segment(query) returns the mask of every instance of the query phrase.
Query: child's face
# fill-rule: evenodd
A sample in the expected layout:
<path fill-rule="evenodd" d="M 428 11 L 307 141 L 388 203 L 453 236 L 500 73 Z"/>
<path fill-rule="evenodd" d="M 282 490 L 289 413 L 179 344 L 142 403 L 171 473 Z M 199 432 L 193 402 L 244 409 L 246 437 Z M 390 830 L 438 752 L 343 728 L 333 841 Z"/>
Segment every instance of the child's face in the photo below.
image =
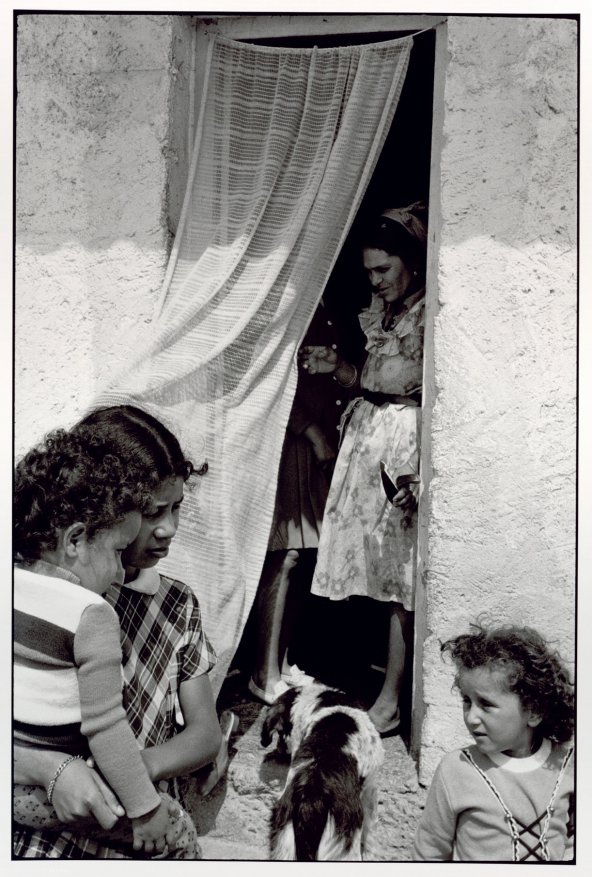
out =
<path fill-rule="evenodd" d="M 137 537 L 124 553 L 123 558 L 123 563 L 127 576 L 131 576 L 139 569 L 146 569 L 154 566 L 168 554 L 169 547 L 178 527 L 179 513 L 183 498 L 184 482 L 181 476 L 165 481 L 153 497 L 153 511 L 142 516 L 141 525 Z"/>
<path fill-rule="evenodd" d="M 78 576 L 83 587 L 98 594 L 104 593 L 112 583 L 123 583 L 124 570 L 122 563 L 122 554 L 124 550 L 135 538 L 139 531 L 142 519 L 139 511 L 130 512 L 121 522 L 112 528 L 101 531 L 90 541 L 83 537 L 77 557 L 71 568 L 72 572 Z"/>
<path fill-rule="evenodd" d="M 481 667 L 472 669 L 461 669 L 458 678 L 458 684 L 463 700 L 463 715 L 466 727 L 472 735 L 479 750 L 484 753 L 502 753 L 516 757 L 525 757 L 531 754 L 534 733 L 534 729 L 540 722 L 540 718 L 524 708 L 518 695 L 508 690 L 506 672 L 502 669 L 487 667 Z"/>

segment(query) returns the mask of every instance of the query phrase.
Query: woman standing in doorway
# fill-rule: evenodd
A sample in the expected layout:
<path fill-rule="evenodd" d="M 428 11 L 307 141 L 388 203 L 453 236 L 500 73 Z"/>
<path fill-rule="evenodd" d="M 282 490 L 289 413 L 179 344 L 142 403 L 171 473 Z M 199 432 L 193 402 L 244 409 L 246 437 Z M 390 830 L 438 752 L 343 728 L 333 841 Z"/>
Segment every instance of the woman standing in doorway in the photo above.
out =
<path fill-rule="evenodd" d="M 361 373 L 329 347 L 304 346 L 299 359 L 309 374 L 332 374 L 337 382 L 349 386 L 357 384 L 360 393 L 345 413 L 343 436 L 325 512 L 312 588 L 312 593 L 338 601 L 359 594 L 388 604 L 390 617 L 387 665 L 383 686 L 368 713 L 381 734 L 394 733 L 400 724 L 399 697 L 405 662 L 406 640 L 412 627 L 416 557 L 417 503 L 419 487 L 419 441 L 423 346 L 427 207 L 418 201 L 404 208 L 386 210 L 362 236 L 362 260 L 373 290 L 371 305 L 358 316 L 366 338 L 367 357 Z M 386 495 L 382 478 L 382 468 L 397 486 L 390 501 Z"/>

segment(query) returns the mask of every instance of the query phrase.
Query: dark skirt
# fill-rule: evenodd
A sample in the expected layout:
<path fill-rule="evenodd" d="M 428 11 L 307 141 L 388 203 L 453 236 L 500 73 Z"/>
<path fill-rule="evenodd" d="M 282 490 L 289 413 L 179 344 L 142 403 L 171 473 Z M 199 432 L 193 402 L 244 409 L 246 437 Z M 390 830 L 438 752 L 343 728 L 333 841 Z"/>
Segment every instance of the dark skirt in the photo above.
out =
<path fill-rule="evenodd" d="M 296 435 L 287 431 L 281 457 L 274 515 L 268 547 L 269 551 L 316 548 L 318 545 L 323 514 L 329 488 L 328 477 L 318 465 L 310 443 L 303 435 Z"/>

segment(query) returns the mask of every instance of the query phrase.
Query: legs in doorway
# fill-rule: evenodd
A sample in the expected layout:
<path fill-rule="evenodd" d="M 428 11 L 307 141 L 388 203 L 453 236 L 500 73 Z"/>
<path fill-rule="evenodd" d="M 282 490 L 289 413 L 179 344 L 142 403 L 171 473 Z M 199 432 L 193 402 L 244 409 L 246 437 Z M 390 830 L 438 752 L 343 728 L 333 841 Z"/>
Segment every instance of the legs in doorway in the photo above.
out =
<path fill-rule="evenodd" d="M 384 735 L 394 733 L 400 724 L 399 697 L 404 673 L 407 642 L 412 630 L 412 613 L 406 611 L 400 603 L 388 603 L 390 613 L 388 651 L 386 671 L 383 685 L 375 702 L 369 711 L 369 716 L 379 732 Z"/>
<path fill-rule="evenodd" d="M 289 687 L 284 678 L 290 678 L 291 669 L 288 663 L 288 648 L 292 634 L 302 603 L 303 593 L 299 583 L 291 582 L 291 577 L 300 559 L 300 552 L 294 548 L 286 551 L 276 551 L 268 552 L 263 569 L 256 600 L 257 623 L 256 646 L 256 666 L 249 684 L 249 691 L 266 703 L 271 703 Z M 295 673 L 293 681 L 298 681 Z M 301 681 L 306 681 L 303 673 Z"/>

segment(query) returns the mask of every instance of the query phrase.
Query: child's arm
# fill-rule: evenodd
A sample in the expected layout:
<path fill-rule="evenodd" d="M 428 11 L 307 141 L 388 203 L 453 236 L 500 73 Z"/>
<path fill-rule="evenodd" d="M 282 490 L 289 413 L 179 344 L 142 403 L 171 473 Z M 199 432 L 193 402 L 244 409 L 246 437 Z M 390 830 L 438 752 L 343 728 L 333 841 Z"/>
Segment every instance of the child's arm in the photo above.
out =
<path fill-rule="evenodd" d="M 425 807 L 417 827 L 413 850 L 413 861 L 452 861 L 453 846 L 456 833 L 457 815 L 450 803 L 442 771 L 441 763 L 435 774 L 429 790 Z"/>
<path fill-rule="evenodd" d="M 81 711 L 81 731 L 88 739 L 90 748 L 98 768 L 123 805 L 129 818 L 142 816 L 155 810 L 160 804 L 160 798 L 151 782 L 141 756 L 140 749 L 127 720 L 122 701 L 122 689 L 120 631 L 116 613 L 106 602 L 89 606 L 84 612 L 74 638 L 74 655 L 78 670 L 78 682 Z"/>
<path fill-rule="evenodd" d="M 222 738 L 209 676 L 203 674 L 198 676 L 182 681 L 179 690 L 179 698 L 185 724 L 183 731 L 161 744 L 144 750 L 142 754 L 150 776 L 153 782 L 191 773 L 201 767 L 214 761 L 219 750 Z"/>

